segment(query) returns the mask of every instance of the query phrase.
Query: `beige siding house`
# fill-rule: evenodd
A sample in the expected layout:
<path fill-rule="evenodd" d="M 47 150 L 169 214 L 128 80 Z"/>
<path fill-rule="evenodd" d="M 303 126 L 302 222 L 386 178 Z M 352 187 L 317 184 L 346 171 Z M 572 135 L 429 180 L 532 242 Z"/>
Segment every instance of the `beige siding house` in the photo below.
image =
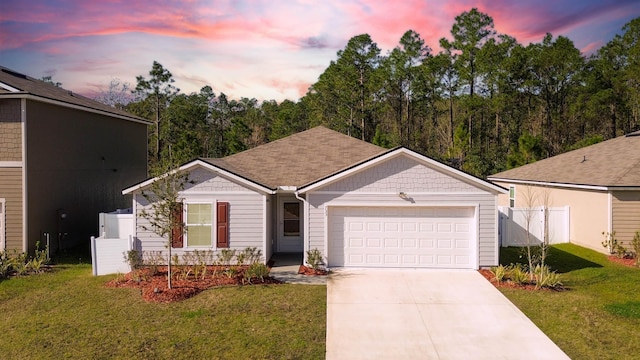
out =
<path fill-rule="evenodd" d="M 604 238 L 603 233 L 615 232 L 618 240 L 627 246 L 631 241 L 636 231 L 640 231 L 640 131 L 586 147 L 490 176 L 489 180 L 511 190 L 499 196 L 499 206 L 523 207 L 538 206 L 558 207 L 567 205 L 570 209 L 570 242 L 602 252 L 608 252 L 602 245 Z"/>
<path fill-rule="evenodd" d="M 135 116 L 0 66 L 0 250 L 33 251 L 38 240 L 43 246 L 48 238 L 52 250 L 74 246 L 96 234 L 98 213 L 131 206 L 130 201 L 121 195 L 121 188 L 146 178 L 146 151 L 147 122 Z"/>
<path fill-rule="evenodd" d="M 184 220 L 200 216 L 200 222 L 185 221 L 187 229 L 183 240 L 172 247 L 176 254 L 197 249 L 218 250 L 225 248 L 255 247 L 261 250 L 267 260 L 275 253 L 301 253 L 318 248 L 329 267 L 478 268 L 498 264 L 497 219 L 497 195 L 507 190 L 449 167 L 405 148 L 385 149 L 321 127 L 317 127 L 222 159 L 197 159 L 182 166 L 181 170 L 188 173 L 189 183 L 181 193 Z M 138 248 L 143 251 L 164 251 L 166 242 L 154 233 L 144 230 L 146 221 L 140 212 L 152 210 L 144 195 L 156 179 L 151 179 L 124 190 L 123 194 L 132 194 L 137 223 L 134 228 Z M 221 233 L 218 221 L 229 225 Z"/>

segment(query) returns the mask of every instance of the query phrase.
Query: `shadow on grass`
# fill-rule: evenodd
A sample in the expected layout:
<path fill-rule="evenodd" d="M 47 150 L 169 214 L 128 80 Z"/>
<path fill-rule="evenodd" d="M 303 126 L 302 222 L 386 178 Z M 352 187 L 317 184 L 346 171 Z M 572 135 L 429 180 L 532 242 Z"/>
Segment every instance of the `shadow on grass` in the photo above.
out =
<path fill-rule="evenodd" d="M 603 267 L 602 265 L 560 249 L 552 247 L 546 261 L 550 268 L 560 273 L 565 273 L 586 268 L 599 268 Z M 527 264 L 526 248 L 522 247 L 508 247 L 500 249 L 500 263 L 503 265 L 508 265 L 512 263 L 516 263 Z"/>

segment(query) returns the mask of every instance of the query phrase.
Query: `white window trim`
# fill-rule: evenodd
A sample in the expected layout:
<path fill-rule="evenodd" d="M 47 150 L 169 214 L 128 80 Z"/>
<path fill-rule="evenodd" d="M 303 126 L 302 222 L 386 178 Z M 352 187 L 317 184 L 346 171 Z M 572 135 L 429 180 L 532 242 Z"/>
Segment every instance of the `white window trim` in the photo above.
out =
<path fill-rule="evenodd" d="M 188 249 L 195 250 L 199 249 L 212 250 L 217 250 L 217 233 L 215 230 L 217 226 L 217 201 L 183 201 L 183 221 L 185 229 L 183 236 L 183 249 Z M 188 240 L 188 228 L 189 226 L 187 222 L 188 214 L 188 209 L 189 205 L 196 205 L 201 204 L 211 205 L 211 246 L 204 246 L 200 245 L 196 246 L 190 246 Z"/>
<path fill-rule="evenodd" d="M 512 184 L 510 185 L 509 186 L 509 207 L 511 208 L 515 208 L 516 206 L 516 200 L 517 196 L 516 193 L 516 185 Z M 513 197 L 511 196 L 511 192 L 513 189 Z M 511 201 L 513 200 L 513 205 L 511 205 Z"/>

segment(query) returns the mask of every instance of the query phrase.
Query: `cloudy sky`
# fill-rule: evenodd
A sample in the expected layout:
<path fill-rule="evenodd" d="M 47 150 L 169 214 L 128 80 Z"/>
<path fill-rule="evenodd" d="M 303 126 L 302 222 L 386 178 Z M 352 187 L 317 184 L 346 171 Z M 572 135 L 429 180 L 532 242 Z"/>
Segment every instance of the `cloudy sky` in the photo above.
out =
<path fill-rule="evenodd" d="M 197 91 L 203 86 L 211 85 L 216 94 L 223 92 L 232 98 L 246 97 L 267 100 L 299 99 L 353 36 L 367 32 L 385 53 L 397 45 L 402 34 L 409 29 L 415 30 L 435 52 L 439 51 L 438 40 L 443 37 L 450 38 L 450 30 L 456 16 L 475 7 L 493 18 L 497 32 L 512 35 L 521 43 L 540 42 L 546 33 L 568 36 L 584 54 L 589 55 L 613 38 L 629 20 L 640 15 L 640 0 L 418 0 L 392 1 L 356 0 L 304 0 L 290 1 L 268 0 L 243 1 L 237 0 L 106 0 L 94 1 L 72 0 L 0 0 L 0 64 L 36 78 L 50 75 L 68 89 L 93 97 L 114 78 L 135 85 L 135 75 L 147 75 L 155 59 L 172 72 L 179 88 L 186 93 Z"/>

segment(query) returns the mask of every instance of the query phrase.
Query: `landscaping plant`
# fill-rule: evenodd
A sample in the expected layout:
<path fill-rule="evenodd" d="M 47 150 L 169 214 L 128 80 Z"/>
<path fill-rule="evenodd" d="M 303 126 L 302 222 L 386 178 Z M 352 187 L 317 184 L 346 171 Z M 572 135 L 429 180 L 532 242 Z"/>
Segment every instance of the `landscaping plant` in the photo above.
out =
<path fill-rule="evenodd" d="M 321 252 L 316 248 L 307 251 L 307 257 L 306 261 L 313 270 L 319 270 L 324 264 L 323 258 Z"/>

